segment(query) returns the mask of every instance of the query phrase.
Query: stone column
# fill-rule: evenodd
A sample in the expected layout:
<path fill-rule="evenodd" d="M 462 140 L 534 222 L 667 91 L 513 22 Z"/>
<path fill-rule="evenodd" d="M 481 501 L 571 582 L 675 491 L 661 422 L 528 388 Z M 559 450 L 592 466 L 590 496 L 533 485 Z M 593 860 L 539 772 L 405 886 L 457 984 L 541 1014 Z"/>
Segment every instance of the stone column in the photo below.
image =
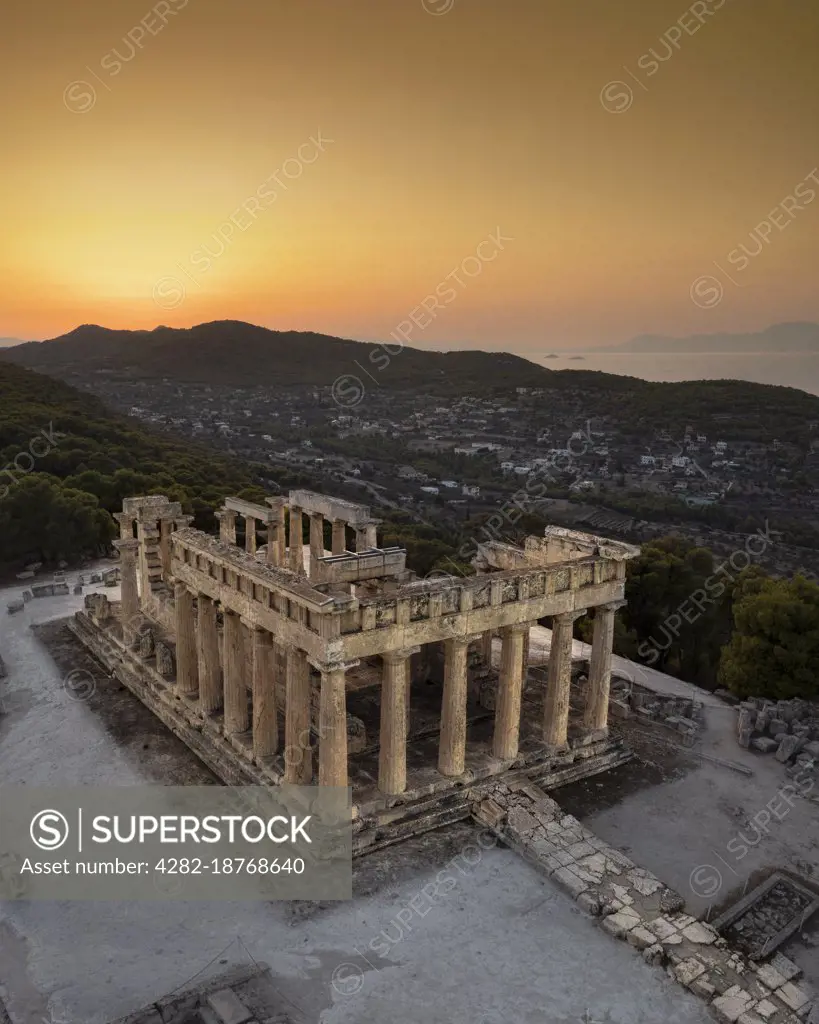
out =
<path fill-rule="evenodd" d="M 256 518 L 245 515 L 245 552 L 252 555 L 256 553 L 257 548 L 256 525 Z"/>
<path fill-rule="evenodd" d="M 167 583 L 171 575 L 171 563 L 172 549 L 171 545 L 172 525 L 172 521 L 168 519 L 161 519 L 159 523 L 160 529 L 160 556 L 161 560 L 163 577 Z"/>
<path fill-rule="evenodd" d="M 465 766 L 467 703 L 467 650 L 471 638 L 457 637 L 445 641 L 445 658 L 439 753 L 439 770 L 442 775 L 453 777 L 463 774 Z"/>
<path fill-rule="evenodd" d="M 322 667 L 321 680 L 319 721 L 319 777 L 318 781 L 320 786 L 348 786 L 346 691 L 345 678 L 348 664 Z"/>
<path fill-rule="evenodd" d="M 491 667 L 492 661 L 492 648 L 493 630 L 489 629 L 483 634 L 481 642 L 481 656 L 482 660 L 486 666 Z"/>
<path fill-rule="evenodd" d="M 302 509 L 291 506 L 289 524 L 289 556 L 290 570 L 296 573 L 304 575 Z"/>
<path fill-rule="evenodd" d="M 113 513 L 113 518 L 118 521 L 120 529 L 120 539 L 134 539 L 134 525 L 135 519 L 133 515 L 124 513 Z"/>
<path fill-rule="evenodd" d="M 608 722 L 609 699 L 615 616 L 617 610 L 625 605 L 624 601 L 598 606 L 595 610 L 593 628 L 593 637 L 587 698 L 584 713 L 584 726 L 591 731 L 607 731 Z"/>
<path fill-rule="evenodd" d="M 225 543 L 236 544 L 236 518 L 237 514 L 234 510 L 228 509 L 223 509 L 216 514 L 220 524 L 220 540 Z"/>
<path fill-rule="evenodd" d="M 356 551 L 359 552 L 377 547 L 377 524 L 373 523 L 369 523 L 355 528 L 356 542 Z"/>
<path fill-rule="evenodd" d="M 500 673 L 497 697 L 492 753 L 495 757 L 502 760 L 513 760 L 518 756 L 522 692 L 524 671 L 523 666 L 525 639 L 529 625 L 504 626 L 501 630 L 502 644 Z"/>
<path fill-rule="evenodd" d="M 273 566 L 278 566 L 283 564 L 280 559 L 280 532 L 281 526 L 278 520 L 271 519 L 267 521 L 266 532 L 266 564 Z"/>
<path fill-rule="evenodd" d="M 266 630 L 260 627 L 252 627 L 252 668 L 253 746 L 254 760 L 257 764 L 263 759 L 271 756 L 276 753 L 278 745 L 277 699 L 277 665 L 276 652 L 272 635 Z"/>
<path fill-rule="evenodd" d="M 222 707 L 223 698 L 217 622 L 217 609 L 215 601 L 200 593 L 197 600 L 198 608 L 197 639 L 198 643 L 199 709 L 208 716 Z"/>
<path fill-rule="evenodd" d="M 246 732 L 250 725 L 248 709 L 247 690 L 245 680 L 245 657 L 241 619 L 239 614 L 224 608 L 223 652 L 224 670 L 224 732 L 229 736 Z"/>
<path fill-rule="evenodd" d="M 309 667 L 305 652 L 291 646 L 287 652 L 286 709 L 285 722 L 285 782 L 300 785 L 308 785 L 312 780 L 312 750 L 310 742 L 311 712 Z"/>
<path fill-rule="evenodd" d="M 382 674 L 378 789 L 386 795 L 398 795 L 406 790 L 406 764 L 409 715 L 410 658 L 412 651 L 402 650 L 382 654 Z"/>
<path fill-rule="evenodd" d="M 319 558 L 324 556 L 324 543 L 323 530 L 324 518 L 320 513 L 310 512 L 309 517 L 310 522 L 309 537 L 311 558 Z"/>
<path fill-rule="evenodd" d="M 174 587 L 176 647 L 176 688 L 179 693 L 190 696 L 198 691 L 198 664 L 196 630 L 194 611 L 194 597 L 185 583 L 177 582 Z"/>
<path fill-rule="evenodd" d="M 342 555 L 346 550 L 346 525 L 345 521 L 336 519 L 332 523 L 332 555 Z"/>
<path fill-rule="evenodd" d="M 567 747 L 573 634 L 573 623 L 585 611 L 571 611 L 554 616 L 552 622 L 552 636 L 548 667 L 547 691 L 545 701 L 543 734 L 545 743 L 550 747 L 559 750 Z"/>
<path fill-rule="evenodd" d="M 137 559 L 139 543 L 136 539 L 121 539 L 113 542 L 113 546 L 119 551 L 120 557 L 121 592 L 121 621 L 124 631 L 132 629 L 140 612 L 137 573 Z"/>
<path fill-rule="evenodd" d="M 278 510 L 277 531 L 278 553 L 278 559 L 276 564 L 281 567 L 287 566 L 287 540 L 285 526 L 285 507 L 283 503 Z"/>

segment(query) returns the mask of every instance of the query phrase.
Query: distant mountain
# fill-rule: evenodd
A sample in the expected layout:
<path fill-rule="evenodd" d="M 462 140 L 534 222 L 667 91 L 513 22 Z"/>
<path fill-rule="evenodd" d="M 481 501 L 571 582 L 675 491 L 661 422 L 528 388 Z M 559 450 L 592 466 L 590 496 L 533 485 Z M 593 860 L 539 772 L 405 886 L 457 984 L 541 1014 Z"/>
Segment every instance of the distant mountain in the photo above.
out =
<path fill-rule="evenodd" d="M 767 352 L 771 353 L 800 352 L 819 352 L 819 324 L 807 322 L 778 323 L 760 332 L 750 333 L 725 333 L 692 335 L 685 337 L 673 337 L 661 335 L 640 335 L 622 344 L 598 351 L 613 351 L 654 353 L 667 352 Z"/>
<path fill-rule="evenodd" d="M 19 339 L 9 338 L 0 338 L 0 348 L 2 348 L 14 346 L 18 346 L 25 343 Z"/>
<path fill-rule="evenodd" d="M 437 393 L 468 391 L 471 386 L 505 388 L 541 384 L 551 379 L 554 372 L 513 354 L 475 351 L 432 352 L 400 346 L 393 338 L 383 344 L 363 343 L 310 332 L 280 332 L 238 321 L 216 321 L 185 329 L 159 327 L 150 331 L 111 330 L 97 325 L 84 325 L 57 339 L 21 344 L 0 352 L 0 358 L 59 377 L 80 373 L 109 372 L 142 379 L 169 378 L 181 381 L 228 385 L 264 384 L 330 386 L 340 378 L 359 378 L 369 390 L 376 387 L 392 390 L 428 387 Z"/>

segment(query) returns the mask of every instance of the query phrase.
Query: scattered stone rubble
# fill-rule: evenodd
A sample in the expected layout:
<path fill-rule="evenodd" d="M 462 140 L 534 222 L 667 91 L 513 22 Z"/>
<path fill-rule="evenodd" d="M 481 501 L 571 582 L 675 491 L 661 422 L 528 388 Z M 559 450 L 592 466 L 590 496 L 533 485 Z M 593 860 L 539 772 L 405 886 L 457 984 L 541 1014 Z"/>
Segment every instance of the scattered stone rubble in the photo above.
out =
<path fill-rule="evenodd" d="M 731 1024 L 811 1024 L 819 1019 L 813 993 L 806 986 L 795 983 L 801 972 L 793 963 L 778 954 L 769 963 L 757 964 L 733 948 L 712 926 L 684 913 L 685 900 L 650 873 L 607 844 L 566 813 L 545 792 L 527 780 L 508 780 L 487 786 L 473 808 L 474 817 L 515 850 L 560 884 L 583 909 L 600 920 L 602 929 L 640 950 L 646 963 L 664 966 L 671 977 L 707 1002 L 716 1019 Z"/>
<path fill-rule="evenodd" d="M 819 760 L 819 708 L 810 702 L 796 698 L 774 702 L 765 698 L 750 698 L 738 704 L 737 739 L 740 746 L 753 749 L 763 753 L 774 753 L 777 760 L 785 764 L 797 762 L 811 770 L 815 761 Z"/>
<path fill-rule="evenodd" d="M 693 745 L 704 725 L 704 706 L 702 702 L 691 698 L 661 695 L 626 678 L 612 677 L 609 711 L 611 718 L 632 718 L 645 723 L 662 727 L 678 734 L 685 745 Z M 582 687 L 583 676 L 579 681 Z"/>

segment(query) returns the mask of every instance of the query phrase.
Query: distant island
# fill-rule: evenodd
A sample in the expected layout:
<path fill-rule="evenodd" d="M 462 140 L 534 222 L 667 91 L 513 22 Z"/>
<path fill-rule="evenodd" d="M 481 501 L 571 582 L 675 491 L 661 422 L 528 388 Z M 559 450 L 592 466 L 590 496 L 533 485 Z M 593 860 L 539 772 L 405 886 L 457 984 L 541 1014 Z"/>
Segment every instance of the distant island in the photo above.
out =
<path fill-rule="evenodd" d="M 541 358 L 546 359 L 553 359 L 558 358 L 557 354 L 555 353 L 550 353 L 545 355 Z"/>
<path fill-rule="evenodd" d="M 819 352 L 819 324 L 810 322 L 792 322 L 775 324 L 760 332 L 700 334 L 678 337 L 644 334 L 616 346 L 599 346 L 586 351 L 605 352 L 662 353 L 722 352 L 727 353 L 771 352 L 775 353 L 796 352 Z"/>
<path fill-rule="evenodd" d="M 576 355 L 577 356 L 573 356 L 569 357 L 570 362 L 571 361 L 581 361 L 585 359 L 585 357 Z"/>

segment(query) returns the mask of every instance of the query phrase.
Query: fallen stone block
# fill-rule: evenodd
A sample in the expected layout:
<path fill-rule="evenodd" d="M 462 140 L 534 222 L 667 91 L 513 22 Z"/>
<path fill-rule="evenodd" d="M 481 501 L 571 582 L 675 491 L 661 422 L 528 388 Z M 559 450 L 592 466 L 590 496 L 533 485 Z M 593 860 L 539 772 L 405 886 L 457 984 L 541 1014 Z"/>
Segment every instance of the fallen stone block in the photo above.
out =
<path fill-rule="evenodd" d="M 788 733 L 788 723 L 783 719 L 779 717 L 775 717 L 770 722 L 768 726 L 768 733 L 773 737 L 780 733 Z"/>
<path fill-rule="evenodd" d="M 642 925 L 639 925 L 627 932 L 627 939 L 628 943 L 641 951 L 646 949 L 656 944 L 656 936 Z"/>
<path fill-rule="evenodd" d="M 698 944 L 707 945 L 711 945 L 719 938 L 719 934 L 707 924 L 696 921 L 694 923 L 684 928 L 682 932 L 683 936 L 690 941 Z"/>
<path fill-rule="evenodd" d="M 694 957 L 683 959 L 683 961 L 674 969 L 674 976 L 679 983 L 689 988 L 694 981 L 705 973 L 706 969 L 705 965 Z"/>
<path fill-rule="evenodd" d="M 788 979 L 770 964 L 760 964 L 756 969 L 757 975 L 761 983 L 771 990 L 775 990 L 785 984 Z"/>
<path fill-rule="evenodd" d="M 618 938 L 622 938 L 633 929 L 643 924 L 642 918 L 631 907 L 625 907 L 614 914 L 608 916 L 603 920 L 602 925 L 608 933 Z"/>
<path fill-rule="evenodd" d="M 721 996 L 715 998 L 711 1005 L 718 1018 L 730 1024 L 736 1024 L 740 1016 L 752 1008 L 753 999 L 746 991 L 739 986 L 732 986 Z"/>
<path fill-rule="evenodd" d="M 804 742 L 800 737 L 793 735 L 788 735 L 783 738 L 776 753 L 776 759 L 782 763 L 789 761 L 800 749 Z"/>
<path fill-rule="evenodd" d="M 762 999 L 756 1006 L 754 1011 L 758 1016 L 759 1019 L 766 1021 L 771 1017 L 778 1012 L 778 1008 L 774 1003 L 767 999 Z"/>
<path fill-rule="evenodd" d="M 810 1001 L 810 996 L 801 986 L 795 985 L 792 981 L 788 981 L 776 991 L 776 995 L 780 999 L 792 1010 L 797 1013 L 805 1007 Z"/>
<path fill-rule="evenodd" d="M 246 1024 L 252 1019 L 253 1015 L 242 1002 L 232 989 L 223 989 L 213 993 L 207 997 L 207 1004 L 222 1024 Z"/>
<path fill-rule="evenodd" d="M 759 751 L 766 754 L 776 750 L 779 745 L 775 739 L 771 737 L 756 737 L 751 740 L 750 746 Z"/>
<path fill-rule="evenodd" d="M 575 899 L 589 888 L 589 883 L 583 880 L 568 867 L 562 867 L 554 871 L 552 877 L 568 890 Z"/>

